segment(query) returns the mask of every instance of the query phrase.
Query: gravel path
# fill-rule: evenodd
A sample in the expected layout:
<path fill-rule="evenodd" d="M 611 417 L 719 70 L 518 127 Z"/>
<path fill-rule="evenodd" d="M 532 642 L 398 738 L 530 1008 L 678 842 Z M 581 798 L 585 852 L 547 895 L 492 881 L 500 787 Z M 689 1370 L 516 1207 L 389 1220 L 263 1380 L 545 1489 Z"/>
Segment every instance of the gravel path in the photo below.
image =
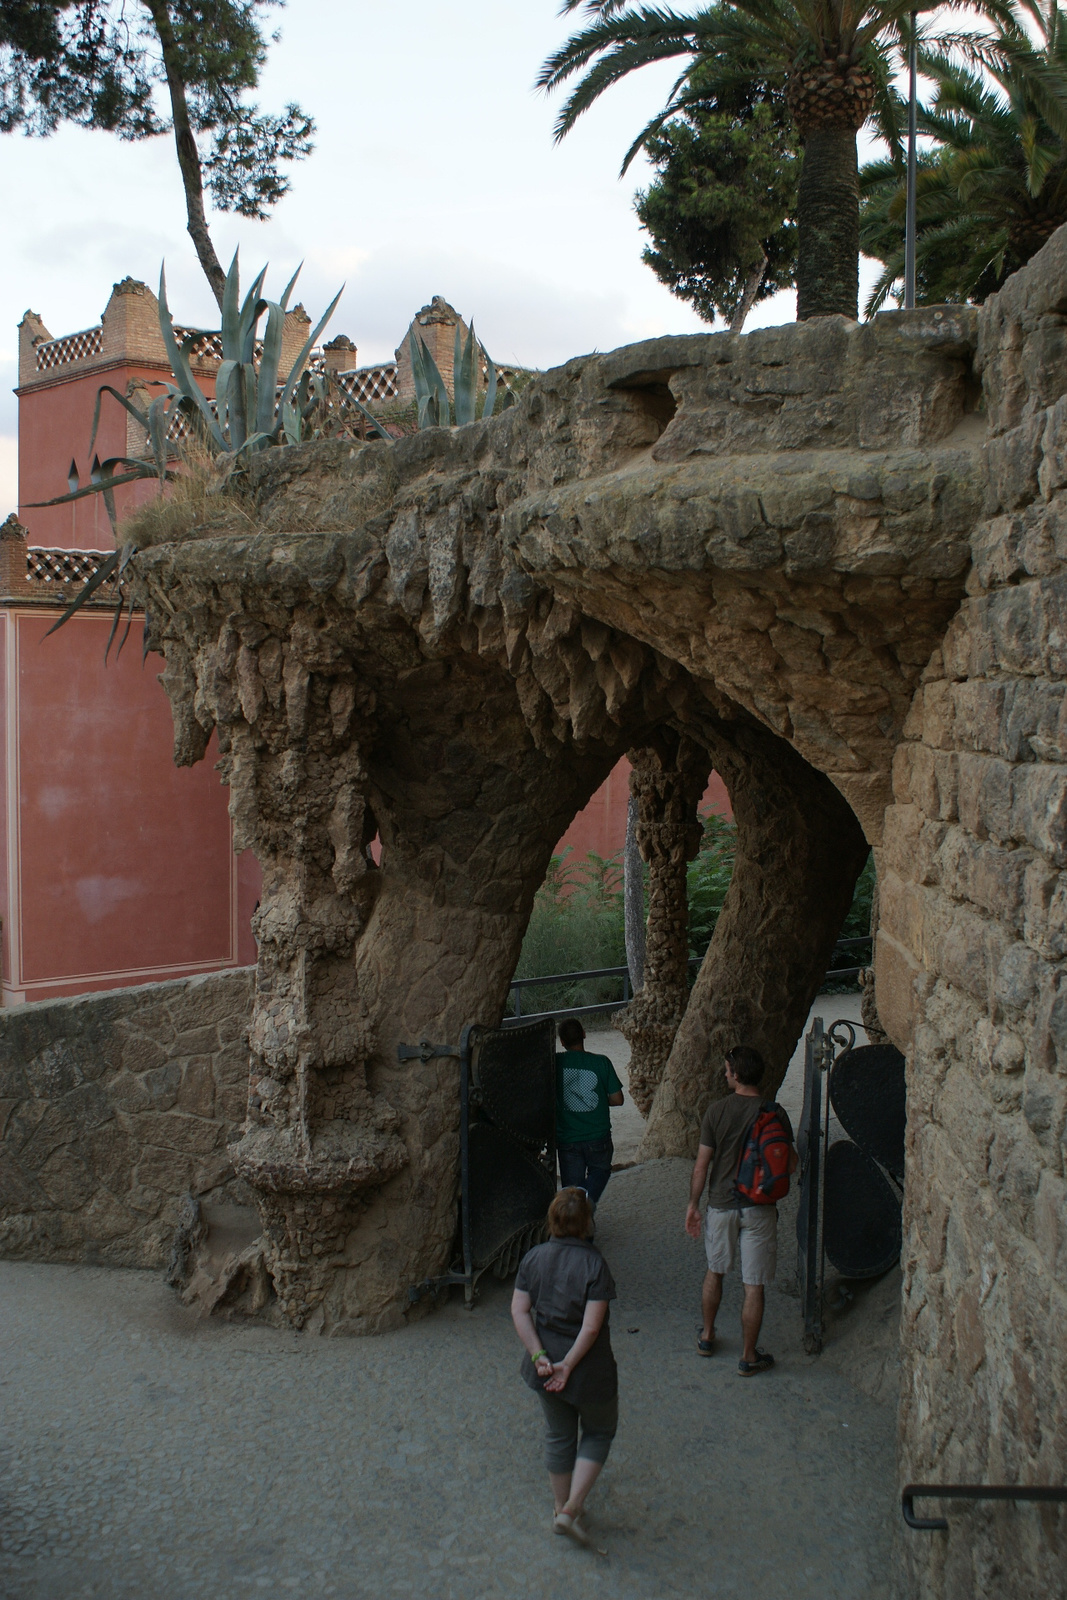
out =
<path fill-rule="evenodd" d="M 517 1375 L 519 1349 L 507 1315 L 511 1286 L 490 1282 L 472 1314 L 454 1302 L 403 1332 L 368 1341 L 326 1341 L 259 1327 L 196 1321 L 153 1274 L 0 1262 L 0 1595 L 5 1600 L 233 1600 L 244 1595 L 372 1600 L 413 1593 L 425 1600 L 672 1600 L 786 1595 L 795 1600 L 885 1600 L 895 1506 L 894 1413 L 845 1382 L 838 1362 L 804 1356 L 797 1300 L 772 1290 L 763 1342 L 779 1357 L 775 1371 L 750 1381 L 739 1380 L 738 1283 L 727 1288 L 718 1355 L 701 1361 L 693 1344 L 703 1257 L 682 1231 L 688 1164 L 664 1160 L 616 1173 L 599 1208 L 599 1238 L 620 1286 L 611 1321 L 621 1374 L 622 1426 L 591 1507 L 603 1558 L 552 1536 L 537 1405 Z"/>

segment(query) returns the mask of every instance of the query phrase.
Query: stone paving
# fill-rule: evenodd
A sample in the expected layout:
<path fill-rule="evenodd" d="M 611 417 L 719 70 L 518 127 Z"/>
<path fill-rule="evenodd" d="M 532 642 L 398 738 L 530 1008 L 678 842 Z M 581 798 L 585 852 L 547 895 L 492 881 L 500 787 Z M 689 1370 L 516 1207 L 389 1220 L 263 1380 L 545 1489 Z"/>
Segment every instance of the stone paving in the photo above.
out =
<path fill-rule="evenodd" d="M 536 1403 L 517 1375 L 519 1352 L 508 1314 L 510 1286 L 490 1281 L 472 1314 L 454 1301 L 403 1332 L 372 1340 L 323 1340 L 255 1326 L 196 1321 L 152 1273 L 0 1262 L 0 1595 L 6 1600 L 219 1600 L 292 1594 L 353 1600 L 417 1593 L 424 1600 L 681 1600 L 782 1595 L 801 1600 L 887 1600 L 895 1501 L 894 1409 L 866 1398 L 842 1376 L 841 1350 L 813 1360 L 803 1353 L 798 1301 L 772 1290 L 763 1340 L 779 1357 L 776 1370 L 750 1382 L 737 1377 L 739 1285 L 727 1288 L 718 1355 L 702 1361 L 693 1349 L 702 1252 L 682 1231 L 688 1164 L 662 1160 L 615 1174 L 599 1211 L 599 1237 L 620 1286 L 611 1324 L 622 1378 L 618 1442 L 591 1505 L 603 1558 L 552 1536 Z"/>

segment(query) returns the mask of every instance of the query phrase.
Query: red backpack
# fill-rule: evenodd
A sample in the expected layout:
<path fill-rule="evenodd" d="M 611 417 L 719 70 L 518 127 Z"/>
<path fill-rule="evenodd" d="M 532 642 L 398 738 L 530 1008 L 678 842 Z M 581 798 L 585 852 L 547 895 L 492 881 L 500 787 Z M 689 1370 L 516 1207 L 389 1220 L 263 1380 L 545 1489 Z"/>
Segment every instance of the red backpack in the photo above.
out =
<path fill-rule="evenodd" d="M 745 1205 L 772 1204 L 785 1197 L 789 1190 L 790 1174 L 791 1140 L 776 1103 L 768 1102 L 762 1105 L 749 1131 L 740 1159 L 734 1187 L 737 1198 Z"/>

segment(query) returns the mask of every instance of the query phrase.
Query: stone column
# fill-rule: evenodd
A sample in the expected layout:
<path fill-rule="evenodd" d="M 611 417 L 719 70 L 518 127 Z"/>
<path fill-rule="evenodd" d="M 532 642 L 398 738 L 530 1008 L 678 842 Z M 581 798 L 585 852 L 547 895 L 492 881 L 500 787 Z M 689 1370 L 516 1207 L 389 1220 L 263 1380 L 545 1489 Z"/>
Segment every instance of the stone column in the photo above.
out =
<path fill-rule="evenodd" d="M 647 1116 L 688 1000 L 688 912 L 686 868 L 698 851 L 702 831 L 696 808 L 706 786 L 711 765 L 706 749 L 665 727 L 650 743 L 629 752 L 631 798 L 637 805 L 636 839 L 642 857 L 649 865 L 649 909 L 646 932 L 643 986 L 630 1005 L 612 1020 L 631 1044 L 630 1093 L 639 1110 Z"/>
<path fill-rule="evenodd" d="M 874 951 L 877 940 L 879 917 L 879 886 L 876 878 L 872 900 L 870 931 L 872 943 L 872 957 L 870 965 L 861 970 L 859 977 L 861 992 L 861 1014 L 862 1024 L 870 1044 L 878 1044 L 887 1042 L 888 1035 L 882 1025 L 878 1011 L 875 989 L 875 976 Z M 879 852 L 875 851 L 876 864 Z"/>
<path fill-rule="evenodd" d="M 628 798 L 626 831 L 624 846 L 624 933 L 626 960 L 632 993 L 636 994 L 643 986 L 646 938 L 646 921 L 642 859 L 637 839 L 638 804 L 632 792 Z"/>
<path fill-rule="evenodd" d="M 282 1311 L 299 1328 L 322 1302 L 369 1192 L 397 1174 L 408 1162 L 397 1111 L 368 1086 L 366 1066 L 371 1044 L 366 1001 L 360 993 L 353 956 L 376 899 L 379 875 L 365 848 L 377 829 L 369 804 L 365 749 L 373 737 L 369 696 L 338 652 L 314 633 L 299 610 L 288 638 L 280 638 L 250 618 L 223 625 L 215 643 L 198 652 L 195 681 L 182 692 L 175 681 L 186 664 L 180 646 L 168 648 L 167 691 L 193 722 L 218 724 L 222 766 L 230 784 L 235 850 L 254 849 L 263 868 L 262 899 L 253 923 L 259 952 L 250 1046 L 248 1118 L 242 1138 L 230 1149 L 235 1169 L 255 1190 L 265 1226 L 267 1261 Z"/>
<path fill-rule="evenodd" d="M 761 1092 L 772 1095 L 780 1085 L 812 1002 L 821 985 L 858 876 L 868 855 L 868 844 L 851 808 L 833 784 L 773 733 L 755 723 L 739 720 L 706 733 L 712 761 L 728 789 L 738 830 L 734 872 L 719 920 L 677 1033 L 651 1111 L 642 1150 L 643 1157 L 695 1154 L 701 1116 L 709 1101 L 727 1093 L 723 1069 L 724 1050 L 739 1042 L 754 1045 L 764 1056 L 769 1070 Z"/>
<path fill-rule="evenodd" d="M 247 1123 L 230 1151 L 236 1171 L 254 1189 L 264 1226 L 266 1263 L 283 1313 L 294 1326 L 368 1334 L 399 1325 L 413 1309 L 408 1290 L 451 1264 L 455 1231 L 459 1144 L 459 1052 L 399 1063 L 398 1043 L 458 1044 L 465 1023 L 498 1023 L 534 896 L 560 834 L 617 761 L 625 744 L 550 742 L 539 750 L 519 710 L 511 673 L 474 656 L 429 661 L 408 627 L 367 601 L 357 616 L 339 603 L 295 599 L 296 571 L 250 543 L 235 550 L 230 577 L 207 541 L 181 550 L 181 577 L 164 561 L 150 588 L 151 615 L 159 618 L 180 763 L 201 759 L 215 724 L 238 850 L 253 848 L 263 867 L 263 896 L 254 923 L 259 955 L 252 1022 Z M 367 845 L 380 836 L 381 866 L 369 859 Z M 375 622 L 380 628 L 381 652 L 365 643 Z M 181 612 L 166 615 L 183 584 Z"/>

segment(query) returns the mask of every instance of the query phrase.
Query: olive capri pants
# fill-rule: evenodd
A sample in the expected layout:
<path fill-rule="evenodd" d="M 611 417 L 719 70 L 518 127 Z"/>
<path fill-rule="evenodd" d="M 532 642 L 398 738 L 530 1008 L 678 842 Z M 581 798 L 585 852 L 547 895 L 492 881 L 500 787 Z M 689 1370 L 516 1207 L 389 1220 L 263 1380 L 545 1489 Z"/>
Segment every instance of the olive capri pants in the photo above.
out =
<path fill-rule="evenodd" d="M 572 1473 L 577 1456 L 602 1464 L 605 1462 L 618 1424 L 618 1395 L 609 1399 L 572 1402 L 560 1395 L 540 1390 L 539 1395 L 546 1427 L 546 1467 L 551 1474 Z M 578 1443 L 579 1421 L 583 1432 Z"/>

